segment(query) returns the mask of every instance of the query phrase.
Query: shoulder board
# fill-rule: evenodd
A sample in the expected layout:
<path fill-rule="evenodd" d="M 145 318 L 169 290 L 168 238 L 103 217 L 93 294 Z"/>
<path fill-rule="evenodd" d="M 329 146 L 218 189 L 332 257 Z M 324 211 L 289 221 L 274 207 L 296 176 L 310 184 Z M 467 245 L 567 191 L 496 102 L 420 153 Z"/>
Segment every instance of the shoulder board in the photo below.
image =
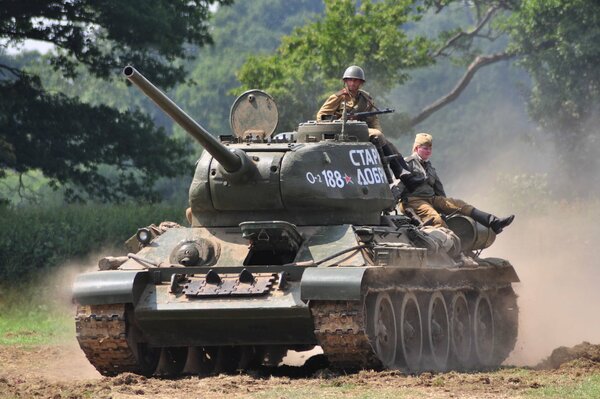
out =
<path fill-rule="evenodd" d="M 345 88 L 340 90 L 336 93 L 334 94 L 338 97 L 348 94 L 347 93 L 347 92 Z"/>

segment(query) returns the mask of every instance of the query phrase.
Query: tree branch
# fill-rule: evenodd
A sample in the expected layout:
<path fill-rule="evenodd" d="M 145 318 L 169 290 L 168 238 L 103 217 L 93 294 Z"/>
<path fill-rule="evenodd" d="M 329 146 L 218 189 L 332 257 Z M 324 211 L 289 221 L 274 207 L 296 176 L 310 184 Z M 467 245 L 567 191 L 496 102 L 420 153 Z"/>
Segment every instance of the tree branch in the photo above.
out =
<path fill-rule="evenodd" d="M 466 72 L 451 91 L 446 95 L 440 98 L 431 104 L 427 106 L 418 114 L 414 117 L 410 119 L 409 127 L 413 127 L 428 118 L 432 114 L 443 107 L 456 99 L 464 90 L 468 85 L 477 71 L 481 68 L 496 62 L 509 59 L 516 56 L 516 54 L 505 52 L 484 56 L 481 55 L 476 57 L 474 61 L 469 65 Z"/>
<path fill-rule="evenodd" d="M 442 55 L 443 51 L 447 49 L 460 39 L 464 37 L 472 37 L 477 36 L 479 32 L 489 21 L 495 12 L 499 9 L 498 6 L 494 5 L 489 8 L 484 16 L 480 20 L 475 28 L 469 32 L 461 31 L 456 34 L 448 40 L 446 42 L 443 46 L 433 53 L 432 57 L 436 58 Z"/>
<path fill-rule="evenodd" d="M 23 172 L 19 173 L 17 192 L 19 198 L 22 203 L 25 200 L 29 201 L 33 203 L 37 203 L 41 197 L 40 195 L 36 195 L 36 193 L 28 187 L 26 185 L 23 180 Z M 31 192 L 31 195 L 26 194 L 27 190 Z"/>
<path fill-rule="evenodd" d="M 18 78 L 22 77 L 23 73 L 22 71 L 17 68 L 15 68 L 5 64 L 0 64 L 0 74 L 5 75 L 7 74 L 3 71 L 7 71 L 10 72 Z"/>

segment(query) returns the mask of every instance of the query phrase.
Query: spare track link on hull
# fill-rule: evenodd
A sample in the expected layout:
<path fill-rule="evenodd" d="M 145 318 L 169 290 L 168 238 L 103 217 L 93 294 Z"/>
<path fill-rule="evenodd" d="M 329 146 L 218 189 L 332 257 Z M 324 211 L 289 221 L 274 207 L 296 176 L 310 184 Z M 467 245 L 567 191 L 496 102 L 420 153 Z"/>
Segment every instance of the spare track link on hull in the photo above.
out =
<path fill-rule="evenodd" d="M 382 366 L 371 346 L 366 330 L 364 303 L 360 301 L 345 301 L 325 302 L 313 301 L 310 306 L 314 321 L 315 329 L 314 331 L 318 341 L 330 363 L 334 367 L 344 369 L 378 369 Z"/>
<path fill-rule="evenodd" d="M 124 372 L 138 372 L 138 363 L 134 352 L 127 341 L 127 324 L 125 316 L 125 304 L 114 304 L 110 305 L 77 306 L 76 331 L 77 339 L 88 360 L 102 375 L 109 376 Z"/>

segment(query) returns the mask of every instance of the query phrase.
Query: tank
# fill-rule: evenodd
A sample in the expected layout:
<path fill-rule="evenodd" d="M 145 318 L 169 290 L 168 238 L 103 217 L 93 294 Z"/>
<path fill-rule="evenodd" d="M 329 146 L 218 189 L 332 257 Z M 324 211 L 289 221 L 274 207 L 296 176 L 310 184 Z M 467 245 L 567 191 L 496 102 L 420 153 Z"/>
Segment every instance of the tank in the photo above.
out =
<path fill-rule="evenodd" d="M 76 276 L 72 296 L 77 305 L 76 338 L 89 360 L 101 374 L 108 376 L 126 372 L 175 376 L 183 372 L 204 375 L 280 364 L 288 351 L 315 353 L 320 346 L 330 367 L 348 370 L 367 369 L 400 369 L 411 373 L 426 370 L 469 370 L 499 366 L 512 351 L 517 336 L 518 306 L 512 285 L 520 280 L 508 260 L 482 257 L 480 252 L 494 242 L 494 233 L 465 216 L 449 217 L 447 230 L 423 226 L 398 210 L 388 178 L 387 161 L 369 141 L 367 124 L 358 121 L 304 122 L 293 132 L 276 132 L 278 112 L 273 98 L 257 89 L 242 94 L 231 107 L 232 134 L 214 137 L 132 67 L 127 66 L 123 74 L 200 143 L 205 150 L 198 161 L 189 191 L 188 228 L 170 222 L 141 228 L 129 243 L 132 250 L 127 256 L 102 258 L 98 270 Z"/>

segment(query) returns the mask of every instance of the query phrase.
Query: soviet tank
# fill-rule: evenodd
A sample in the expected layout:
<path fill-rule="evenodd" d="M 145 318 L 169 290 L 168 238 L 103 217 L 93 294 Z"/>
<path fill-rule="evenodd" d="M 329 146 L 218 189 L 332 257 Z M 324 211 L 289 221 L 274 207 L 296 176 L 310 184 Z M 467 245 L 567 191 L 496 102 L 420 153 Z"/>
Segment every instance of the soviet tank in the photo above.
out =
<path fill-rule="evenodd" d="M 446 232 L 422 226 L 395 209 L 396 201 L 389 185 L 387 159 L 369 142 L 367 125 L 359 121 L 310 121 L 300 124 L 295 132 L 276 133 L 278 112 L 273 98 L 258 89 L 244 93 L 234 103 L 231 114 L 232 134 L 213 137 L 130 65 L 123 73 L 206 149 L 198 161 L 189 192 L 189 228 L 170 223 L 139 229 L 136 235 L 135 249 L 125 257 L 103 258 L 99 270 L 79 275 L 73 285 L 73 299 L 77 305 L 76 338 L 92 365 L 105 376 L 129 372 L 148 375 L 158 372 L 174 376 L 183 371 L 205 374 L 248 369 L 260 365 L 278 365 L 287 351 L 308 351 L 320 346 L 331 367 L 348 370 L 367 369 L 400 369 L 405 371 L 478 369 L 499 366 L 513 349 L 517 335 L 518 307 L 512 285 L 520 280 L 508 260 L 481 257 L 481 250 L 494 243 L 494 233 L 465 216 L 450 216 Z M 466 253 L 473 262 L 460 261 Z"/>

